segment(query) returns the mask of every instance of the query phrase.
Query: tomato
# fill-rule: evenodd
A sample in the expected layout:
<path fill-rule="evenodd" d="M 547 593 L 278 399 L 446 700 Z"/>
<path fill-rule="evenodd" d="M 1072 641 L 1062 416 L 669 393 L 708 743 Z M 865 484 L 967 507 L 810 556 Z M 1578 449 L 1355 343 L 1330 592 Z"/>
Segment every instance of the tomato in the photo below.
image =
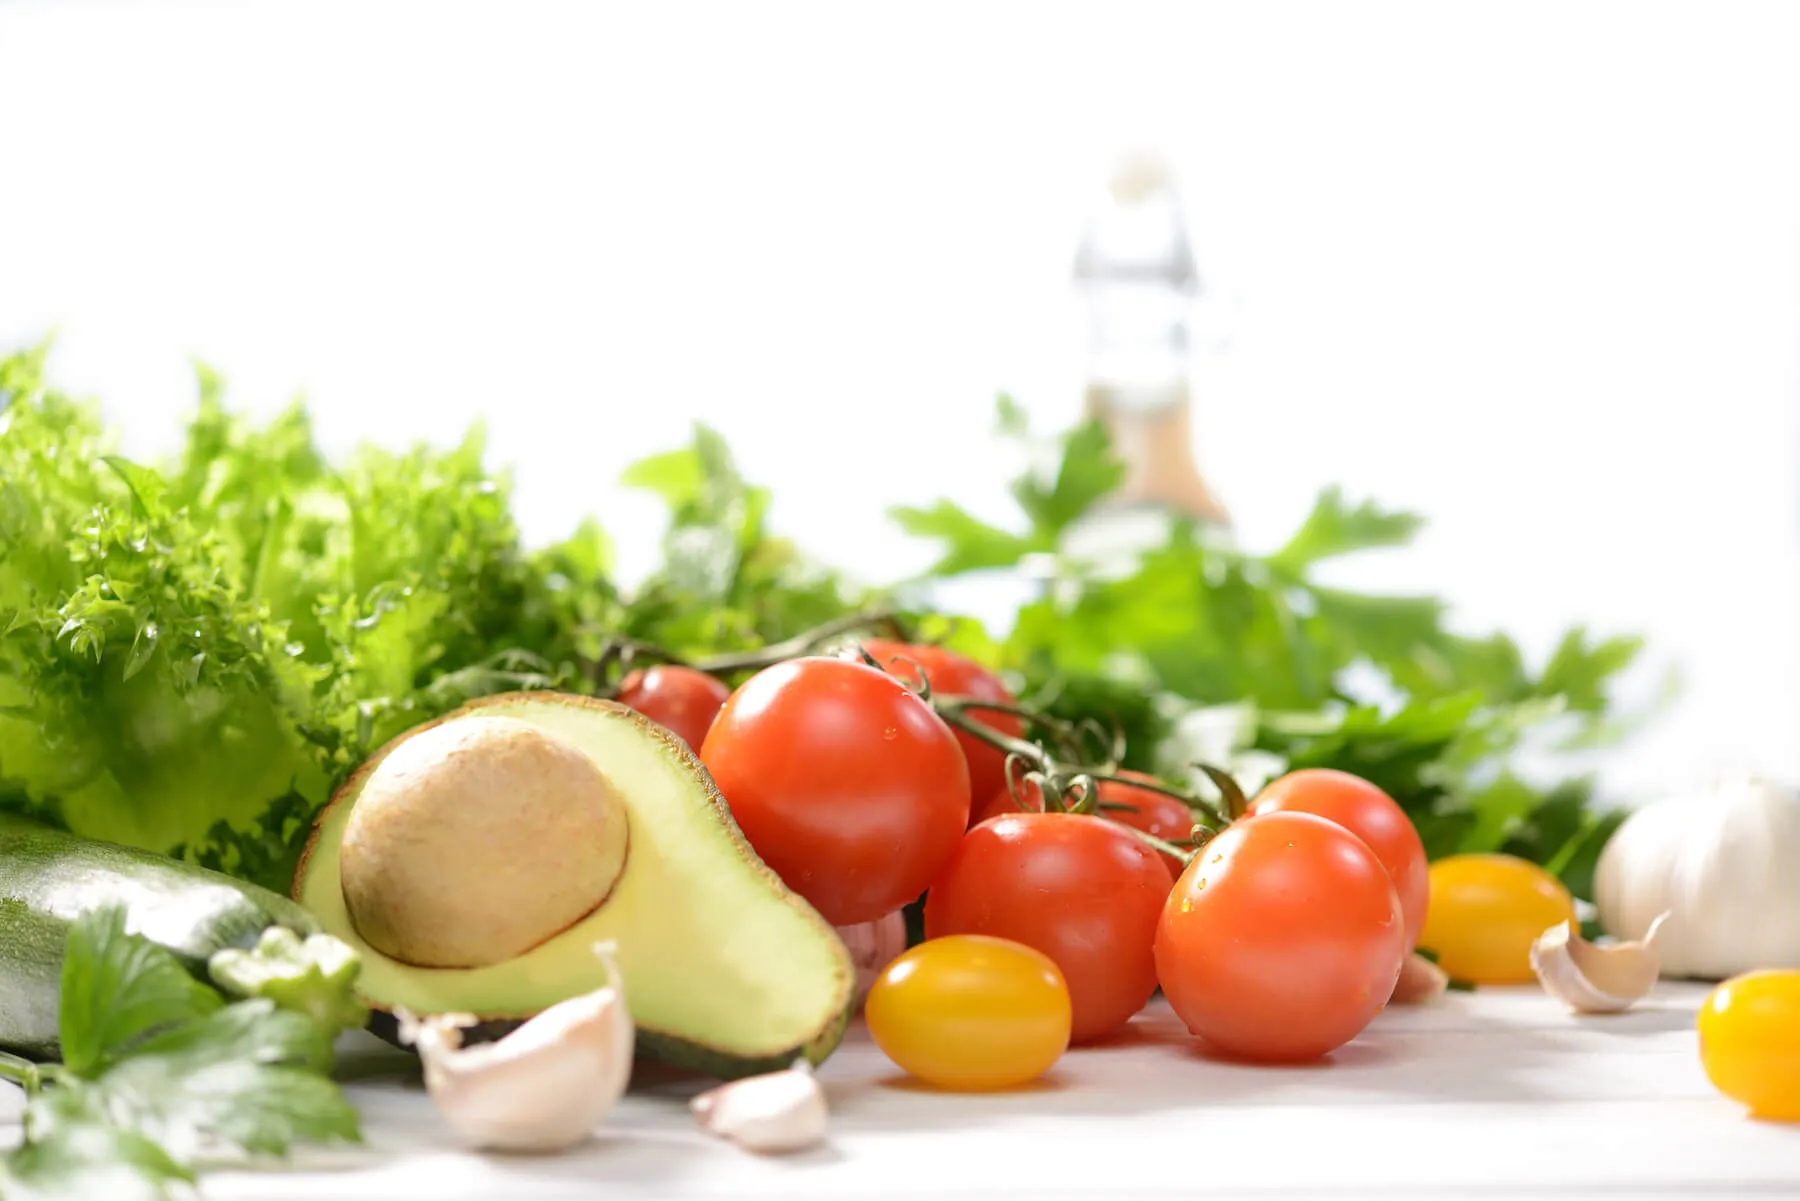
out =
<path fill-rule="evenodd" d="M 705 740 L 701 756 L 746 838 L 767 865 L 836 927 L 872 921 L 918 898 L 953 851 L 965 830 L 970 801 L 966 763 L 949 727 L 902 681 L 858 662 L 810 656 L 769 667 L 741 685 L 726 702 Z"/>
<path fill-rule="evenodd" d="M 912 681 L 922 672 L 932 691 L 948 696 L 960 696 L 1012 706 L 1018 703 L 995 674 L 965 657 L 941 647 L 925 644 L 912 644 L 870 638 L 862 643 L 864 650 L 899 678 Z M 961 730 L 953 731 L 967 761 L 972 797 L 979 803 L 1005 787 L 1005 753 L 978 738 Z M 974 711 L 969 715 L 987 728 L 1008 736 L 1017 737 L 1023 732 L 1020 718 L 1008 713 Z"/>
<path fill-rule="evenodd" d="M 1123 809 L 1101 810 L 1101 816 L 1173 843 L 1182 843 L 1188 840 L 1195 824 L 1195 815 L 1183 801 L 1166 793 L 1109 780 L 1101 783 L 1098 797 L 1102 804 L 1127 806 Z M 1132 770 L 1123 770 L 1117 773 L 1122 779 L 1158 784 L 1156 777 Z M 1161 857 L 1169 869 L 1172 881 L 1185 867 L 1182 859 L 1164 853 Z"/>
<path fill-rule="evenodd" d="M 671 730 L 698 752 L 718 713 L 730 694 L 730 689 L 715 677 L 688 667 L 669 665 L 660 665 L 630 672 L 622 681 L 617 700 Z"/>
<path fill-rule="evenodd" d="M 1173 880 L 1160 855 L 1124 827 L 1094 816 L 1075 814 L 1015 813 L 986 821 L 969 830 L 930 887 L 924 913 L 926 938 L 973 933 L 1005 938 L 1034 948 L 1054 960 L 1066 981 L 1073 1008 L 1071 1041 L 1088 1042 L 1120 1028 L 1141 1010 L 1157 985 L 1152 948 L 1158 917 Z"/>
<path fill-rule="evenodd" d="M 1402 906 L 1409 949 L 1417 944 L 1426 920 L 1430 892 L 1425 849 L 1415 827 L 1402 808 L 1377 786 L 1352 774 L 1329 769 L 1303 769 L 1284 775 L 1265 786 L 1246 811 L 1246 818 L 1283 810 L 1311 813 L 1341 825 L 1366 843 L 1389 872 Z"/>
<path fill-rule="evenodd" d="M 1006 940 L 979 936 L 954 936 L 922 942 L 889 964 L 877 978 L 867 998 L 865 1014 L 871 1037 L 886 1055 L 909 1074 L 941 1087 L 972 1091 L 1013 1087 L 1040 1076 L 1060 1058 L 1070 1041 L 1071 998 L 1056 964 L 1037 950 Z"/>
<path fill-rule="evenodd" d="M 1177 881 L 1161 914 L 1154 946 L 1158 979 L 1171 1006 L 1191 1031 L 1228 1055 L 1263 1061 L 1300 1061 L 1325 1055 L 1361 1032 L 1391 996 L 1408 952 L 1402 907 L 1387 871 L 1367 845 L 1340 826 L 1312 814 L 1278 811 L 1235 824 L 1202 849 Z"/>
<path fill-rule="evenodd" d="M 1720 1092 L 1748 1107 L 1753 1117 L 1783 1121 L 1800 1121 L 1800 970 L 1763 970 L 1740 975 L 1721 983 L 1709 996 L 1696 1017 L 1702 1064 L 1710 1081 Z"/>
<path fill-rule="evenodd" d="M 1098 815 L 1175 843 L 1187 842 L 1195 823 L 1193 812 L 1181 800 L 1166 793 L 1109 780 L 1100 782 L 1099 801 L 1107 805 L 1119 805 L 1127 808 L 1099 810 Z M 972 824 L 978 824 L 988 818 L 1026 811 L 1041 812 L 1043 808 L 1042 794 L 1035 782 L 1025 782 L 1020 788 L 1027 805 L 1022 808 L 1010 788 L 1004 785 L 977 813 Z M 1118 772 L 1120 778 L 1154 784 L 1160 783 L 1154 776 L 1130 770 Z M 1182 860 L 1166 853 L 1163 857 L 1173 879 L 1183 868 Z"/>
<path fill-rule="evenodd" d="M 1440 967 L 1454 979 L 1483 984 L 1525 983 L 1536 979 L 1528 958 L 1532 943 L 1550 927 L 1577 919 L 1571 895 L 1559 880 L 1541 867 L 1513 856 L 1496 854 L 1462 854 L 1440 860 L 1429 867 L 1430 905 L 1419 944 L 1435 953 Z"/>

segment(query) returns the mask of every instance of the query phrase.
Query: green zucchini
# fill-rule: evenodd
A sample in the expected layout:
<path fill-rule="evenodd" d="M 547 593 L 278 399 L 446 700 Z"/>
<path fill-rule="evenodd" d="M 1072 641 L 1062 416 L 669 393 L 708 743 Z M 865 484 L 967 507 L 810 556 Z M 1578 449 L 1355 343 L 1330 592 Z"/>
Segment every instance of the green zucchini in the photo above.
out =
<path fill-rule="evenodd" d="M 278 894 L 213 871 L 153 853 L 86 839 L 17 819 L 0 817 L 0 1048 L 43 1060 L 56 1057 L 61 969 L 68 928 L 81 915 L 110 902 L 126 906 L 127 929 L 169 949 L 198 977 L 205 980 L 214 954 L 227 949 L 253 950 L 268 930 L 282 928 L 304 938 L 319 928 L 303 908 Z"/>

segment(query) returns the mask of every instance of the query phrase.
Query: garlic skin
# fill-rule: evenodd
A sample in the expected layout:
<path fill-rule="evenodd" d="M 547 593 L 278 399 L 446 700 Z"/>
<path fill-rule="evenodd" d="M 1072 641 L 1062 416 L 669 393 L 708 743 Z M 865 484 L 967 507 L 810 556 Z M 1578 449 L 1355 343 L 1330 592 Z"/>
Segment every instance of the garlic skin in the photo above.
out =
<path fill-rule="evenodd" d="M 907 949 L 904 914 L 898 910 L 872 922 L 835 928 L 849 951 L 855 968 L 856 981 L 854 1005 L 859 1013 L 870 989 L 884 968 Z"/>
<path fill-rule="evenodd" d="M 1575 1012 L 1588 1014 L 1621 1012 L 1649 993 L 1658 979 L 1660 966 L 1657 940 L 1669 916 L 1665 913 L 1654 919 L 1642 940 L 1601 946 L 1583 939 L 1569 921 L 1547 929 L 1530 948 L 1530 963 L 1544 988 Z"/>
<path fill-rule="evenodd" d="M 1389 1003 L 1403 1005 L 1419 1005 L 1431 1003 L 1447 990 L 1449 979 L 1448 974 L 1430 960 L 1414 952 L 1404 962 Z"/>
<path fill-rule="evenodd" d="M 1663 976 L 1717 980 L 1759 969 L 1800 968 L 1800 795 L 1764 780 L 1739 772 L 1722 778 L 1708 792 L 1654 802 L 1635 812 L 1616 831 L 1602 852 L 1595 875 L 1595 898 L 1604 930 L 1620 940 L 1641 940 L 1659 914 L 1670 914 L 1657 939 Z"/>
<path fill-rule="evenodd" d="M 807 1149 L 823 1141 L 828 1113 L 824 1093 L 804 1058 L 787 1070 L 736 1080 L 701 1094 L 690 1101 L 690 1110 L 703 1129 L 758 1153 L 780 1153 Z"/>
<path fill-rule="evenodd" d="M 593 947 L 609 972 L 609 983 L 596 991 L 563 1001 L 541 1012 L 498 1041 L 464 1048 L 460 1031 L 476 1019 L 455 1013 L 421 1018 L 396 1008 L 402 1041 L 415 1045 L 423 1063 L 426 1088 L 438 1110 L 463 1140 L 479 1149 L 542 1153 L 563 1150 L 585 1141 L 618 1101 L 630 1079 L 636 1030 L 627 1008 L 611 942 Z"/>

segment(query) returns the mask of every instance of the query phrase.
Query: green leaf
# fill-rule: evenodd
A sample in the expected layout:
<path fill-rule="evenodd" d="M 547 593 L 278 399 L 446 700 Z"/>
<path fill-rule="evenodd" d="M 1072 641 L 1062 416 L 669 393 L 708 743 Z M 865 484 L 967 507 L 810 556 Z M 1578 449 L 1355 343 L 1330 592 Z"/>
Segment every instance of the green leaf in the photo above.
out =
<path fill-rule="evenodd" d="M 0 1185 L 9 1201 L 21 1196 L 166 1197 L 193 1180 L 192 1163 L 203 1153 L 234 1149 L 265 1155 L 283 1154 L 298 1140 L 359 1139 L 356 1114 L 328 1076 L 338 1010 L 319 1021 L 316 1003 L 285 1010 L 265 996 L 222 1007 L 217 993 L 187 976 L 170 952 L 125 929 L 123 910 L 116 906 L 89 913 L 73 922 L 67 942 L 61 1000 L 61 1031 L 65 1062 L 25 1081 L 33 1086 L 24 1112 L 24 1144 L 0 1161 Z M 279 965 L 274 954 L 236 967 L 255 984 L 292 1002 L 318 1001 L 320 989 L 297 987 L 332 980 L 332 990 L 347 990 L 355 960 L 326 948 L 301 946 Z"/>
<path fill-rule="evenodd" d="M 673 509 L 678 509 L 693 502 L 700 492 L 705 479 L 699 454 L 694 449 L 681 449 L 644 458 L 629 466 L 621 475 L 621 483 L 628 487 L 649 491 L 659 496 Z"/>
<path fill-rule="evenodd" d="M 83 914 L 70 926 L 60 984 L 59 1034 L 65 1068 L 77 1076 L 94 1077 L 156 1031 L 180 1025 L 216 1011 L 221 1003 L 216 993 L 191 977 L 169 950 L 126 932 L 126 912 L 122 904 L 111 904 Z"/>
<path fill-rule="evenodd" d="M 106 1118 L 101 1100 L 77 1082 L 56 1086 L 33 1100 L 27 1112 L 26 1143 L 0 1161 L 0 1195 L 11 1201 L 66 1201 L 73 1198 L 91 1198 L 97 1201 L 159 1201 L 190 1196 L 195 1175 L 144 1134 L 114 1125 Z"/>
<path fill-rule="evenodd" d="M 1544 803 L 1544 797 L 1511 773 L 1505 773 L 1487 788 L 1469 798 L 1469 806 L 1476 819 L 1457 849 L 1461 853 L 1482 853 L 1498 851 Z"/>
<path fill-rule="evenodd" d="M 101 460 L 121 478 L 130 490 L 137 516 L 146 519 L 162 515 L 162 503 L 167 490 L 162 478 L 153 470 L 135 464 L 119 456 L 108 455 Z"/>
<path fill-rule="evenodd" d="M 1596 712 L 1605 707 L 1608 700 L 1606 685 L 1611 678 L 1634 662 L 1643 649 L 1642 639 L 1632 637 L 1614 637 L 1591 642 L 1585 629 L 1577 626 L 1566 633 L 1543 672 L 1536 689 L 1539 696 L 1559 695 L 1565 698 L 1570 709 L 1582 712 Z"/>
<path fill-rule="evenodd" d="M 1400 546 L 1408 543 L 1423 524 L 1423 518 L 1412 513 L 1386 511 L 1367 501 L 1352 507 L 1345 502 L 1341 489 L 1332 486 L 1322 492 L 1301 528 L 1267 561 L 1272 569 L 1292 578 L 1322 560 L 1366 549 Z"/>
<path fill-rule="evenodd" d="M 1097 502 L 1115 490 L 1125 478 L 1125 464 L 1113 454 L 1106 431 L 1099 422 L 1089 421 L 1079 426 L 1064 439 L 1061 459 L 1053 480 L 1047 488 L 1030 472 L 1014 484 L 1012 493 L 1031 522 L 1036 542 L 1052 544 L 1060 533 L 1090 511 Z"/>
<path fill-rule="evenodd" d="M 943 543 L 944 553 L 929 571 L 933 576 L 949 577 L 974 571 L 1014 566 L 1025 556 L 1043 548 L 1043 544 L 1007 532 L 986 523 L 949 501 L 940 501 L 930 509 L 896 507 L 889 512 L 904 531 L 917 537 L 936 539 Z"/>
<path fill-rule="evenodd" d="M 996 401 L 997 429 L 1002 436 L 1014 438 L 1024 438 L 1029 432 L 1030 424 L 1027 412 L 1009 393 L 1002 392 L 997 395 Z"/>
<path fill-rule="evenodd" d="M 284 1154 L 295 1141 L 359 1140 L 357 1114 L 324 1073 L 330 1062 L 330 1039 L 324 1029 L 300 1013 L 279 1009 L 267 998 L 239 1002 L 151 1039 L 129 1058 L 109 1069 L 97 1082 L 109 1113 L 121 1122 L 145 1132 L 179 1159 L 188 1159 L 214 1138 L 259 1154 Z"/>

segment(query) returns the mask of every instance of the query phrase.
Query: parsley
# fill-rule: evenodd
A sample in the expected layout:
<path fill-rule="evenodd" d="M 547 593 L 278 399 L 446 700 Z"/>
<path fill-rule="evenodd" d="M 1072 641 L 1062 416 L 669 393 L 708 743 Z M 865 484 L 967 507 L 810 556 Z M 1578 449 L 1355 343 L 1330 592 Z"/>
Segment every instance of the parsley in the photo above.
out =
<path fill-rule="evenodd" d="M 894 512 L 903 527 L 943 547 L 932 578 L 1018 565 L 1027 555 L 1050 558 L 1053 583 L 1020 610 L 1011 630 L 995 643 L 982 634 L 963 636 L 1064 718 L 1095 717 L 1124 729 L 1131 766 L 1180 775 L 1199 749 L 1182 729 L 1218 706 L 1234 706 L 1251 715 L 1230 747 L 1204 747 L 1217 761 L 1341 768 L 1375 781 L 1408 809 L 1433 858 L 1460 851 L 1506 851 L 1552 866 L 1579 896 L 1590 891 L 1594 861 L 1620 816 L 1595 808 L 1592 781 L 1581 775 L 1529 783 L 1514 766 L 1527 748 L 1545 750 L 1552 775 L 1564 762 L 1557 754 L 1613 743 L 1651 716 L 1611 712 L 1609 685 L 1642 651 L 1640 640 L 1571 629 L 1539 672 L 1530 671 L 1518 646 L 1501 632 L 1472 636 L 1452 630 L 1444 602 L 1432 596 L 1358 595 L 1320 583 L 1315 569 L 1347 554 L 1406 545 L 1423 525 L 1419 515 L 1387 511 L 1327 487 L 1295 535 L 1270 555 L 1250 555 L 1189 522 L 1178 522 L 1125 573 L 1087 563 L 1067 551 L 1065 533 L 1102 504 L 1119 480 L 1118 465 L 1099 426 L 1091 423 L 1056 438 L 1047 457 L 1017 408 L 1001 398 L 1000 433 L 1037 449 L 1040 465 L 1013 486 L 1021 519 L 1010 527 L 983 523 L 948 501 Z"/>
<path fill-rule="evenodd" d="M 11 1201 L 53 1197 L 158 1198 L 175 1196 L 193 1182 L 200 1160 L 233 1153 L 281 1155 L 297 1142 L 360 1138 L 356 1114 L 327 1075 L 336 1026 L 261 996 L 226 1004 L 217 992 L 191 977 L 169 951 L 125 930 L 125 909 L 115 905 L 90 912 L 71 925 L 65 952 L 59 1018 L 63 1063 L 39 1066 L 11 1056 L 0 1057 L 0 1073 L 27 1089 L 23 1144 L 0 1161 L 0 1195 Z"/>

